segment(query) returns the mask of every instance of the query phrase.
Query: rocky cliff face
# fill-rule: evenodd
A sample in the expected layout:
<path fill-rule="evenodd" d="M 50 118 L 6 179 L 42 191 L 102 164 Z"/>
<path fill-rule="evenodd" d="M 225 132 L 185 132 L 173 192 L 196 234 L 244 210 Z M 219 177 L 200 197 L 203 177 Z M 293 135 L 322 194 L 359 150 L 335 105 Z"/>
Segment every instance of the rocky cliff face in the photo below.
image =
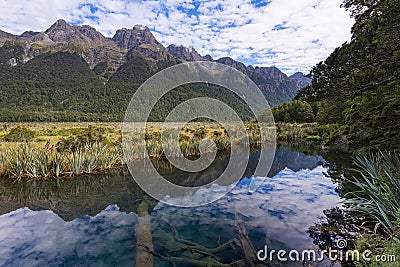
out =
<path fill-rule="evenodd" d="M 251 78 L 264 93 L 271 92 L 271 91 L 281 95 L 276 97 L 282 102 L 288 102 L 293 98 L 301 87 L 292 79 L 275 67 L 258 67 L 248 66 L 229 57 L 225 57 L 215 60 L 209 55 L 203 57 L 193 49 L 175 45 L 171 45 L 167 48 L 169 52 L 178 58 L 185 61 L 192 61 L 203 60 L 212 61 L 232 67 L 240 71 Z"/>
<path fill-rule="evenodd" d="M 110 44 L 109 39 L 103 36 L 102 34 L 92 27 L 87 25 L 79 26 L 73 26 L 69 24 L 64 20 L 60 19 L 54 23 L 51 27 L 43 33 L 48 36 L 50 40 L 56 43 L 69 43 L 74 42 L 78 44 L 86 44 L 93 45 Z M 30 35 L 34 36 L 39 33 L 26 32 L 25 36 L 26 35 Z"/>
<path fill-rule="evenodd" d="M 111 38 L 118 45 L 120 49 L 124 50 L 128 50 L 128 59 L 130 59 L 134 51 L 137 51 L 141 54 L 146 58 L 157 60 L 168 60 L 170 56 L 167 49 L 163 45 L 159 43 L 148 28 L 148 27 L 141 25 L 136 25 L 131 29 L 127 29 L 125 28 L 117 30 L 116 34 Z"/>
<path fill-rule="evenodd" d="M 312 81 L 312 79 L 306 76 L 302 73 L 300 72 L 296 72 L 296 73 L 290 76 L 289 78 L 293 80 L 297 85 L 299 88 L 303 88 L 310 85 Z"/>
<path fill-rule="evenodd" d="M 156 39 L 148 28 L 148 27 L 140 25 L 136 25 L 131 29 L 127 29 L 125 28 L 117 30 L 115 34 L 112 38 L 113 41 L 116 42 L 121 49 L 126 49 L 128 50 L 132 48 L 137 48 L 144 44 L 156 48 L 165 49 Z"/>
<path fill-rule="evenodd" d="M 116 70 L 123 61 L 125 54 L 120 50 L 115 42 L 105 37 L 95 29 L 87 25 L 79 26 L 74 26 L 69 24 L 64 20 L 57 20 L 50 28 L 43 32 L 37 32 L 27 31 L 18 36 L 12 35 L 4 32 L 0 32 L 0 42 L 13 41 L 17 45 L 24 47 L 24 62 L 44 53 L 48 52 L 63 51 L 75 53 L 79 54 L 92 68 L 101 62 L 106 62 L 112 70 Z"/>
<path fill-rule="evenodd" d="M 59 19 L 50 28 L 45 31 L 45 34 L 54 42 L 68 42 L 72 40 L 70 39 L 84 39 L 78 32 L 75 27 L 70 25 L 64 20 Z"/>
<path fill-rule="evenodd" d="M 238 70 L 247 75 L 249 74 L 247 68 L 243 63 L 236 61 L 229 57 L 224 57 L 217 60 L 215 61 L 218 63 L 222 64 L 227 65 Z"/>
<path fill-rule="evenodd" d="M 9 39 L 13 40 L 16 39 L 17 36 L 14 35 L 3 31 L 1 29 L 0 32 L 0 39 Z"/>
<path fill-rule="evenodd" d="M 288 80 L 289 79 L 287 75 L 280 71 L 278 68 L 274 67 L 255 67 L 255 71 L 264 77 L 273 81 L 277 84 Z"/>
<path fill-rule="evenodd" d="M 172 44 L 167 47 L 168 52 L 176 57 L 185 61 L 203 61 L 208 60 L 209 62 L 209 58 L 202 57 L 195 49 L 190 47 L 190 48 L 179 45 Z"/>

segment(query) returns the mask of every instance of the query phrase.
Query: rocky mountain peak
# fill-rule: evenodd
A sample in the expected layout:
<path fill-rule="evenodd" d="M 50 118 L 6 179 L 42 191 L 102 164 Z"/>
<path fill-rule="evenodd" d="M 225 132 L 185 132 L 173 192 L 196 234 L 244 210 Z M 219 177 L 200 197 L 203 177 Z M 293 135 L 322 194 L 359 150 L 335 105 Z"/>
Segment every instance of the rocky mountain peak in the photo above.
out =
<path fill-rule="evenodd" d="M 20 36 L 22 38 L 29 38 L 34 36 L 40 33 L 41 32 L 28 31 L 23 32 Z"/>
<path fill-rule="evenodd" d="M 142 25 L 140 24 L 136 24 L 133 28 L 133 30 L 140 31 L 150 31 L 147 26 Z"/>
<path fill-rule="evenodd" d="M 54 24 L 50 26 L 50 28 L 46 30 L 46 33 L 49 32 L 60 30 L 65 30 L 74 28 L 73 27 L 73 26 L 69 24 L 63 19 L 58 19 Z"/>
<path fill-rule="evenodd" d="M 75 26 L 68 24 L 64 19 L 59 19 L 48 29 L 45 32 L 52 41 L 57 42 L 68 42 L 72 40 L 81 43 L 105 42 L 108 41 L 102 34 L 92 27 L 88 25 L 79 26 Z"/>
<path fill-rule="evenodd" d="M 79 32 L 83 35 L 89 38 L 93 41 L 98 42 L 105 42 L 106 40 L 106 38 L 99 32 L 94 28 L 88 25 L 84 25 L 82 26 L 78 26 Z"/>
<path fill-rule="evenodd" d="M 159 43 L 148 28 L 148 27 L 141 25 L 136 25 L 131 29 L 123 28 L 116 31 L 115 35 L 111 38 L 118 44 L 121 49 L 128 49 L 137 48 L 141 45 L 148 45 L 161 48 L 162 45 Z"/>
<path fill-rule="evenodd" d="M 215 60 L 209 55 L 201 56 L 194 48 L 171 44 L 167 49 L 160 43 L 156 39 L 148 27 L 141 25 L 136 25 L 129 29 L 125 28 L 119 29 L 112 38 L 106 38 L 93 27 L 86 25 L 81 26 L 68 24 L 65 20 L 60 19 L 44 32 L 36 32 L 28 31 L 19 36 L 10 34 L 0 30 L 0 50 L 8 40 L 12 40 L 23 49 L 20 56 L 20 62 L 31 60 L 44 53 L 62 51 L 72 52 L 81 56 L 98 75 L 107 80 L 123 65 L 140 57 L 147 61 L 162 61 L 159 66 L 167 66 L 175 64 L 181 61 L 213 61 L 230 66 L 249 76 L 259 87 L 264 94 L 270 96 L 273 103 L 282 103 L 290 101 L 299 89 L 309 84 L 311 80 L 301 73 L 295 73 L 290 78 L 275 67 L 254 67 L 246 65 L 229 57 L 225 57 Z M 10 55 L 4 62 L 12 65 L 11 59 L 15 60 L 16 56 Z"/>
<path fill-rule="evenodd" d="M 168 52 L 175 56 L 176 57 L 185 61 L 201 61 L 205 60 L 194 48 L 190 47 L 186 47 L 182 45 L 178 45 L 172 44 L 167 47 Z"/>
<path fill-rule="evenodd" d="M 172 57 L 164 46 L 158 42 L 154 36 L 148 28 L 148 27 L 141 25 L 135 25 L 132 29 L 128 29 L 124 28 L 117 30 L 115 34 L 112 39 L 118 46 L 121 50 L 129 50 L 127 57 L 129 60 L 133 55 L 137 51 L 141 54 L 146 58 L 150 58 L 156 60 L 164 60 Z"/>
<path fill-rule="evenodd" d="M 288 79 L 288 76 L 281 71 L 277 68 L 273 66 L 274 67 L 255 67 L 255 72 L 259 73 L 260 74 L 264 77 L 278 82 L 281 82 Z"/>
<path fill-rule="evenodd" d="M 234 68 L 238 70 L 247 75 L 247 68 L 243 63 L 236 61 L 229 57 L 223 57 L 215 61 L 218 63 L 223 64 Z"/>
<path fill-rule="evenodd" d="M 213 61 L 213 57 L 212 59 L 211 55 L 208 54 L 203 57 L 203 58 L 208 61 Z"/>
<path fill-rule="evenodd" d="M 53 42 L 66 42 L 70 40 L 72 38 L 75 31 L 73 26 L 68 24 L 65 20 L 61 19 L 59 19 L 48 29 L 45 32 Z"/>

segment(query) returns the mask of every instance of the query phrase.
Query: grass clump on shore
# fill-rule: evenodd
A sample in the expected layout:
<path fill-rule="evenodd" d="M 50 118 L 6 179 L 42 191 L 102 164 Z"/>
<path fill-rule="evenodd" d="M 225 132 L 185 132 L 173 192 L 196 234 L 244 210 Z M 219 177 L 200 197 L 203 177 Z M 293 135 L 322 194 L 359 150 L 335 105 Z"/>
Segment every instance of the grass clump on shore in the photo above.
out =
<path fill-rule="evenodd" d="M 364 218 L 365 225 L 370 227 L 375 232 L 379 232 L 390 238 L 394 238 L 400 242 L 400 236 L 398 230 L 398 222 L 400 218 L 400 154 L 395 152 L 378 152 L 380 153 L 371 154 L 367 156 L 360 156 L 356 157 L 356 171 L 360 174 L 361 178 L 355 179 L 354 184 L 358 190 L 347 194 L 348 199 L 344 202 L 348 207 L 349 211 L 353 212 L 356 216 Z"/>
<path fill-rule="evenodd" d="M 84 148 L 74 151 L 68 151 L 58 152 L 55 148 L 41 149 L 34 149 L 28 143 L 19 147 L 8 151 L 2 155 L 2 166 L 0 175 L 3 176 L 17 179 L 30 178 L 47 178 L 73 176 L 99 172 L 109 169 L 116 165 L 120 164 L 120 153 L 115 147 L 105 145 L 98 143 L 86 145 Z"/>
<path fill-rule="evenodd" d="M 355 161 L 356 167 L 354 170 L 358 172 L 361 178 L 357 178 L 352 182 L 358 190 L 347 194 L 348 199 L 344 201 L 348 211 L 356 218 L 363 222 L 360 226 L 364 233 L 355 242 L 355 248 L 359 251 L 371 250 L 371 256 L 382 255 L 386 257 L 398 257 L 393 261 L 377 261 L 373 256 L 371 261 L 362 260 L 355 263 L 358 267 L 386 266 L 391 267 L 400 266 L 399 258 L 400 252 L 400 154 L 397 152 L 380 152 L 364 156 L 358 156 Z"/>

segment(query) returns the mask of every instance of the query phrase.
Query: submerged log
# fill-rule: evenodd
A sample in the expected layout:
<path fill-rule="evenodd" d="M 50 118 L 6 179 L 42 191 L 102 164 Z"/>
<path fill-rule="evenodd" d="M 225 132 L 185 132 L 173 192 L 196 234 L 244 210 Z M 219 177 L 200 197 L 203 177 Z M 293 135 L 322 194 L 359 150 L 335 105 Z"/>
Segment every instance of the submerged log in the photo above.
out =
<path fill-rule="evenodd" d="M 159 254 L 152 250 L 150 250 L 146 247 L 142 247 L 144 251 L 145 250 L 150 254 L 151 254 L 165 261 L 169 262 L 172 266 L 176 266 L 177 264 L 185 266 L 207 267 L 242 267 L 246 266 L 244 261 L 242 260 L 238 260 L 227 264 L 216 261 L 211 259 L 205 260 L 206 258 L 202 259 L 202 260 L 190 258 L 176 257 L 166 256 Z M 139 244 L 138 247 L 140 247 Z"/>
<path fill-rule="evenodd" d="M 244 260 L 239 260 L 228 263 L 223 263 L 218 255 L 218 254 L 230 251 L 234 253 L 237 251 L 241 251 L 241 242 L 236 238 L 230 240 L 225 243 L 221 243 L 218 241 L 218 246 L 211 248 L 206 247 L 198 243 L 186 239 L 182 237 L 174 226 L 163 217 L 164 222 L 169 226 L 171 234 L 168 237 L 169 243 L 174 241 L 176 248 L 167 248 L 168 252 L 168 256 L 152 253 L 155 255 L 166 261 L 170 262 L 172 266 L 178 265 L 183 266 L 189 265 L 192 266 L 202 266 L 206 267 L 217 266 L 236 266 L 241 267 L 246 265 Z M 162 231 L 163 233 L 168 235 L 166 231 Z"/>
<path fill-rule="evenodd" d="M 220 253 L 230 249 L 234 249 L 234 247 L 240 245 L 240 244 L 239 240 L 235 238 L 231 240 L 230 240 L 223 244 L 219 244 L 217 247 L 211 248 L 206 247 L 198 243 L 182 238 L 179 234 L 175 227 L 164 218 L 163 219 L 167 224 L 171 230 L 173 235 L 173 238 L 179 243 L 186 245 L 174 251 L 181 251 L 185 250 L 190 251 L 196 251 L 200 254 L 207 255 L 205 254 L 213 255 L 214 258 L 219 258 L 214 255 L 214 254 Z"/>
<path fill-rule="evenodd" d="M 248 235 L 246 228 L 242 219 L 240 213 L 236 212 L 235 217 L 236 227 L 239 234 L 239 238 L 242 250 L 248 264 L 248 266 L 252 267 L 261 266 L 265 266 L 265 264 L 261 262 L 257 259 L 257 253 Z"/>
<path fill-rule="evenodd" d="M 150 267 L 154 266 L 154 254 L 152 253 L 154 249 L 152 241 L 151 226 L 151 218 L 148 211 L 149 207 L 146 201 L 142 201 L 139 205 L 137 210 L 138 216 L 138 222 L 135 233 L 136 237 L 136 266 L 141 267 Z"/>

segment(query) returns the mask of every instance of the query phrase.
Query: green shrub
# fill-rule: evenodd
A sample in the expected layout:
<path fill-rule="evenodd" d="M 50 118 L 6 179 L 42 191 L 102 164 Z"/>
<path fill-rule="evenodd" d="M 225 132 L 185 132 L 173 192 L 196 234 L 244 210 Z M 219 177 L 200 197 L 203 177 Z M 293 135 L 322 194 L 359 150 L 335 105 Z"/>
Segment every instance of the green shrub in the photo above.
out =
<path fill-rule="evenodd" d="M 207 132 L 207 130 L 203 127 L 200 128 L 195 130 L 197 131 L 194 132 L 194 137 L 196 137 L 200 139 L 202 139 L 206 136 Z"/>
<path fill-rule="evenodd" d="M 276 108 L 272 109 L 273 116 L 276 122 L 297 122 L 301 123 L 306 122 L 312 122 L 315 120 L 313 110 L 310 104 L 304 101 L 298 100 L 293 101 L 282 105 Z"/>
<path fill-rule="evenodd" d="M 3 138 L 4 141 L 9 142 L 24 142 L 29 141 L 35 137 L 35 132 L 29 129 L 21 127 L 15 127 L 10 130 L 8 134 L 6 134 Z"/>
<path fill-rule="evenodd" d="M 81 149 L 87 145 L 98 143 L 104 143 L 105 141 L 104 132 L 104 128 L 96 128 L 89 125 L 89 127 L 85 129 L 82 129 L 76 132 L 78 134 L 70 136 L 66 138 L 62 138 L 56 145 L 57 150 L 58 152 L 65 151 L 70 151 L 75 152 L 80 149 Z"/>
<path fill-rule="evenodd" d="M 365 235 L 356 240 L 355 245 L 355 249 L 361 253 L 367 250 L 371 250 L 371 261 L 364 261 L 361 256 L 359 261 L 355 262 L 356 267 L 400 267 L 400 243 L 393 240 L 388 240 L 378 235 L 372 234 L 368 234 L 370 235 Z M 389 262 L 377 261 L 375 257 L 377 255 L 381 256 L 383 255 L 387 257 L 390 255 L 394 255 L 396 258 L 396 262 Z"/>

